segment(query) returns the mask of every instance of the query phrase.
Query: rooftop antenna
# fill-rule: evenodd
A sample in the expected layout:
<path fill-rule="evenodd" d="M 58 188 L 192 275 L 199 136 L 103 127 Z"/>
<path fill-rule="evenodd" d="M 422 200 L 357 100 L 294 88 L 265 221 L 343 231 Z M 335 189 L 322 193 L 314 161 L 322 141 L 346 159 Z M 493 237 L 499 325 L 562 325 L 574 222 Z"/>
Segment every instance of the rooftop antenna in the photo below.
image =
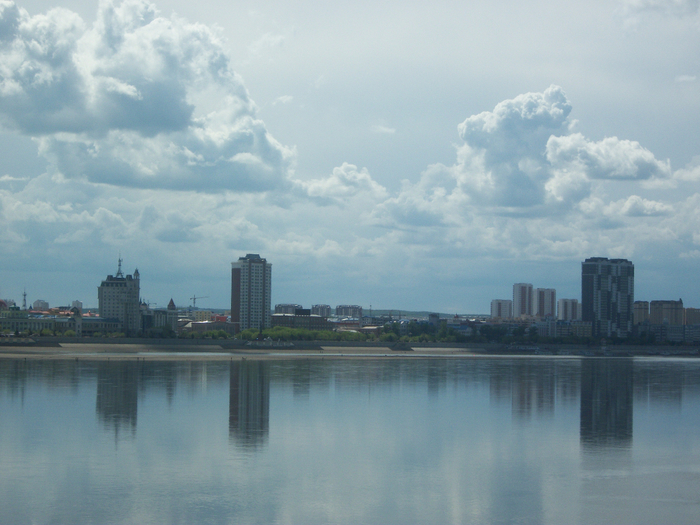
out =
<path fill-rule="evenodd" d="M 27 310 L 26 295 L 26 288 L 24 288 L 23 295 L 23 310 Z"/>
<path fill-rule="evenodd" d="M 120 277 L 123 278 L 123 274 L 121 268 L 122 262 L 121 253 L 119 253 L 118 264 L 118 270 L 116 276 L 116 277 Z"/>

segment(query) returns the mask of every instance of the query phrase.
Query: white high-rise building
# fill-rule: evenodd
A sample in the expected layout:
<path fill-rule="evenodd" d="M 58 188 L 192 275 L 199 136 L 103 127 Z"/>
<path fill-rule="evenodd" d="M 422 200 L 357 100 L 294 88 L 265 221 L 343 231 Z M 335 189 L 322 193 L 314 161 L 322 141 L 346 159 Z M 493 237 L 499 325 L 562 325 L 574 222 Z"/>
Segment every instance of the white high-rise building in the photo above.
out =
<path fill-rule="evenodd" d="M 140 279 L 138 269 L 135 270 L 133 275 L 123 275 L 121 268 L 122 259 L 120 257 L 116 276 L 109 275 L 98 288 L 99 315 L 104 319 L 118 319 L 122 324 L 122 330 L 128 336 L 135 336 L 141 328 L 140 301 Z"/>
<path fill-rule="evenodd" d="M 491 301 L 491 317 L 505 319 L 513 317 L 513 301 L 511 300 L 495 299 Z"/>
<path fill-rule="evenodd" d="M 537 288 L 534 295 L 533 313 L 536 317 L 543 318 L 550 317 L 555 319 L 556 313 L 556 293 L 555 289 L 551 289 Z"/>
<path fill-rule="evenodd" d="M 251 328 L 256 329 L 271 328 L 271 264 L 257 254 L 248 254 L 244 257 L 240 257 L 238 261 L 232 263 L 231 322 L 235 324 L 235 330 L 239 331 Z"/>
<path fill-rule="evenodd" d="M 577 299 L 558 299 L 558 310 L 557 319 L 564 321 L 581 321 L 581 306 Z"/>
<path fill-rule="evenodd" d="M 528 283 L 517 283 L 513 285 L 513 317 L 518 318 L 522 316 L 533 316 L 533 285 Z"/>

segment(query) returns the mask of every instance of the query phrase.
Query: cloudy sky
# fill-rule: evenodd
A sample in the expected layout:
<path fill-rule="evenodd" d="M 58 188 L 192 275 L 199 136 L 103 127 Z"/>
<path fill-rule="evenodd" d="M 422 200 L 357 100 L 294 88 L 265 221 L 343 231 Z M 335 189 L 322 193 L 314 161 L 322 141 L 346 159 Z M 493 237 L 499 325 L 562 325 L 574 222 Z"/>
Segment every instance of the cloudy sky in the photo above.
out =
<path fill-rule="evenodd" d="M 230 303 L 230 262 L 247 253 L 259 253 L 273 264 L 273 303 L 340 304 L 459 313 L 488 312 L 491 298 L 510 298 L 515 281 L 556 288 L 559 298 L 580 298 L 580 262 L 590 256 L 625 257 L 636 266 L 636 300 L 683 299 L 686 306 L 700 307 L 700 5 L 698 0 L 481 1 L 436 3 L 283 1 L 205 2 L 121 0 L 84 1 L 0 0 L 0 297 L 21 301 L 21 294 L 57 305 L 77 299 L 96 307 L 99 281 L 116 272 L 120 252 L 127 272 L 140 269 L 142 298 L 163 307 L 171 297 L 183 307 L 193 295 L 206 296 L 197 306 L 225 309 Z"/>

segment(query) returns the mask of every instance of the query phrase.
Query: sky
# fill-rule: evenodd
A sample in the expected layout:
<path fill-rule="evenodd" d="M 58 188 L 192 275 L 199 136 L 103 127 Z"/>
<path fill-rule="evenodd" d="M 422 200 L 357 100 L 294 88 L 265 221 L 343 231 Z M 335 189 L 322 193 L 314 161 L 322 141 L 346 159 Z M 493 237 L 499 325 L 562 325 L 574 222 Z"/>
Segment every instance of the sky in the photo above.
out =
<path fill-rule="evenodd" d="M 272 303 L 356 304 L 377 309 L 431 310 L 446 313 L 488 313 L 491 299 L 511 299 L 513 282 L 557 289 L 557 298 L 580 298 L 580 262 L 591 256 L 626 258 L 636 264 L 635 300 L 682 299 L 687 307 L 700 307 L 700 71 L 700 0 L 487 1 L 418 3 L 245 0 L 239 2 L 111 0 L 98 1 L 0 0 L 0 297 L 17 301 L 43 299 L 56 306 L 80 299 L 86 307 L 97 306 L 97 287 L 108 274 L 115 274 L 120 254 L 125 274 L 140 270 L 142 299 L 162 308 L 171 300 L 184 307 L 197 295 L 199 308 L 230 307 L 230 263 L 249 253 L 258 253 L 272 263 Z"/>

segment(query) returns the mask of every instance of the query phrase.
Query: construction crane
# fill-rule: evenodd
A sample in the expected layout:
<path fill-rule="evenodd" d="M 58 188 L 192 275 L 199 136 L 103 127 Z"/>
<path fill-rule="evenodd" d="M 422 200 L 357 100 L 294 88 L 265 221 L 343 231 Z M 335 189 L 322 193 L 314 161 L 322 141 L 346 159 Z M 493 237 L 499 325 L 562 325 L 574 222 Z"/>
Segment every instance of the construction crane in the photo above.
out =
<path fill-rule="evenodd" d="M 209 298 L 209 296 L 199 296 L 194 295 L 190 300 L 192 301 L 192 307 L 196 309 L 196 300 L 199 299 L 205 298 Z"/>

